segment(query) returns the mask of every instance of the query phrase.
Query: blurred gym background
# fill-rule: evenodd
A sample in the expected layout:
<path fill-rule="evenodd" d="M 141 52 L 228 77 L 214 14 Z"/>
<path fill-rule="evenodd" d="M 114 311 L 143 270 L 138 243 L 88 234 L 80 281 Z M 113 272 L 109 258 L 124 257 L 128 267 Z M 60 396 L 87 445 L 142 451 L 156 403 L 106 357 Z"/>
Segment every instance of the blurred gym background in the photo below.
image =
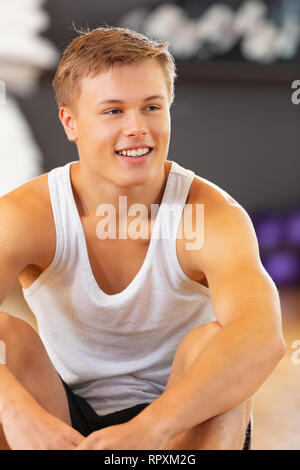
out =
<path fill-rule="evenodd" d="M 245 208 L 251 217 L 258 237 L 262 262 L 278 287 L 282 304 L 284 332 L 287 345 L 287 353 L 274 372 L 257 393 L 254 417 L 253 449 L 300 449 L 300 353 L 300 280 L 300 160 L 298 156 L 299 142 L 300 89 L 300 0 L 229 0 L 225 1 L 199 0 L 157 1 L 141 0 L 11 0 L 0 0 L 0 195 L 53 168 L 78 159 L 75 145 L 67 140 L 59 120 L 51 82 L 62 51 L 76 35 L 73 27 L 124 26 L 168 42 L 177 63 L 178 78 L 176 82 L 175 101 L 172 107 L 172 132 L 169 158 L 223 188 Z M 2 310 L 25 319 L 35 326 L 34 318 L 25 304 L 18 282 L 1 306 Z"/>

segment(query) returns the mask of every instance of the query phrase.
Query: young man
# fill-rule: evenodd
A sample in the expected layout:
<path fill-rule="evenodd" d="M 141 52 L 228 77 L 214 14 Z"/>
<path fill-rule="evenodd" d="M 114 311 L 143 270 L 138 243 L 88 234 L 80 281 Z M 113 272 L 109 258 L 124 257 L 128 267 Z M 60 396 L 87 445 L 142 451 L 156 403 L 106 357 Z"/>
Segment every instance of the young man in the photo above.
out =
<path fill-rule="evenodd" d="M 76 143 L 80 158 L 31 181 L 1 198 L 0 302 L 18 277 L 26 299 L 37 319 L 39 335 L 26 323 L 3 312 L 0 316 L 0 338 L 5 346 L 6 356 L 0 367 L 0 397 L 1 447 L 16 449 L 242 449 L 252 410 L 252 397 L 283 356 L 285 349 L 281 327 L 280 303 L 277 289 L 261 264 L 254 230 L 246 211 L 223 190 L 167 158 L 170 135 L 170 108 L 173 98 L 174 62 L 166 47 L 132 31 L 118 28 L 99 28 L 76 38 L 66 50 L 57 70 L 54 82 L 60 117 L 68 139 Z M 140 209 L 139 225 L 147 228 L 147 235 L 137 236 L 136 213 Z M 169 218 L 166 208 L 176 208 Z M 196 243 L 192 243 L 191 233 L 196 235 Z"/>

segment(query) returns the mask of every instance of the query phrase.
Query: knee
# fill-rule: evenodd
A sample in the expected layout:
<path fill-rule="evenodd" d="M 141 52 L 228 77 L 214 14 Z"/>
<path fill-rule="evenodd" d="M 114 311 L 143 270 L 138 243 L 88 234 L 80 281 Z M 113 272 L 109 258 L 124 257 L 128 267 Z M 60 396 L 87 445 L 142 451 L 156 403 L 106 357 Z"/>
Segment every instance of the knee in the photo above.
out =
<path fill-rule="evenodd" d="M 217 334 L 222 328 L 220 324 L 216 321 L 197 327 L 193 329 L 185 336 L 180 344 L 184 346 L 191 347 L 195 346 L 197 348 L 204 348 L 211 338 Z"/>
<path fill-rule="evenodd" d="M 180 355 L 184 361 L 186 368 L 190 367 L 196 358 L 203 350 L 211 339 L 222 329 L 221 325 L 216 321 L 197 327 L 189 332 L 183 339 L 180 344 L 177 350 L 176 354 Z"/>

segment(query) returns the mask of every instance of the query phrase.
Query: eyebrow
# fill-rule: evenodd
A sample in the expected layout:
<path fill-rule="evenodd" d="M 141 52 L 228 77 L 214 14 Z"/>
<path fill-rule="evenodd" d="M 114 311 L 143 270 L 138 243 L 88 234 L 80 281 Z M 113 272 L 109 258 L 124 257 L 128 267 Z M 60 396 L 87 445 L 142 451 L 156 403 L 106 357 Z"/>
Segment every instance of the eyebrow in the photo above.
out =
<path fill-rule="evenodd" d="M 116 104 L 116 103 L 120 104 L 124 104 L 124 101 L 116 99 L 107 99 L 109 100 L 104 100 L 97 103 L 97 106 L 103 104 Z M 144 103 L 145 102 L 157 99 L 164 99 L 164 97 L 160 95 L 153 95 L 144 99 Z"/>

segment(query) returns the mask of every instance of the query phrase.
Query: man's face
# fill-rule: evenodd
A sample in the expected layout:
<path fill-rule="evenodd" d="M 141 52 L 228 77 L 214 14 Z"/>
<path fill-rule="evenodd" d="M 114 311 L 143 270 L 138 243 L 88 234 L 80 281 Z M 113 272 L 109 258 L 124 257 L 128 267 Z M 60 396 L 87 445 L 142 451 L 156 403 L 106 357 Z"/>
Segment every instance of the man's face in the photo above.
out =
<path fill-rule="evenodd" d="M 82 80 L 81 91 L 77 103 L 77 114 L 67 122 L 66 113 L 63 122 L 69 139 L 76 141 L 81 162 L 88 170 L 100 175 L 117 185 L 126 187 L 134 185 L 144 184 L 153 180 L 161 169 L 167 157 L 170 137 L 170 119 L 168 93 L 166 78 L 161 65 L 154 59 L 148 59 L 138 64 L 116 64 L 108 70 L 100 73 L 94 78 L 87 77 Z M 130 163 L 115 151 L 137 148 L 151 148 L 149 155 L 140 163 Z M 129 161 L 137 162 L 139 157 L 131 157 Z M 65 124 L 68 122 L 74 130 L 68 130 Z"/>

